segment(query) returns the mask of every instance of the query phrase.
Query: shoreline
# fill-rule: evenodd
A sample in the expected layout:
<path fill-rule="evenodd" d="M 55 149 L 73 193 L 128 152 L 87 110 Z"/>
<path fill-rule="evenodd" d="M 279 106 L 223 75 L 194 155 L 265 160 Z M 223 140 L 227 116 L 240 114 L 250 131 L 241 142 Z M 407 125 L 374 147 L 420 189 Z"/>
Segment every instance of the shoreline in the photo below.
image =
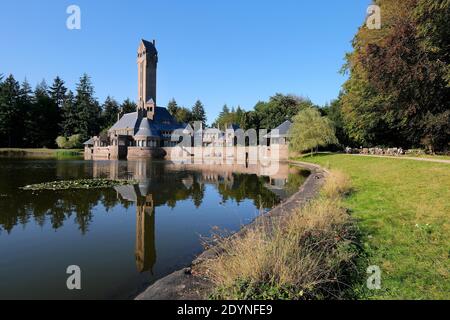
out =
<path fill-rule="evenodd" d="M 11 159 L 32 159 L 53 158 L 76 157 L 83 157 L 84 152 L 83 149 L 59 149 L 37 148 L 0 148 L 0 158 Z"/>
<path fill-rule="evenodd" d="M 135 300 L 201 300 L 206 298 L 211 291 L 213 284 L 207 279 L 196 273 L 196 266 L 206 260 L 214 257 L 220 253 L 220 248 L 216 246 L 211 248 L 207 249 L 191 262 L 191 265 L 176 271 L 156 281 L 135 297 Z M 270 223 L 274 219 L 281 219 L 287 216 L 295 209 L 303 206 L 311 200 L 316 197 L 329 172 L 318 165 L 297 161 L 289 161 L 290 164 L 310 170 L 311 174 L 309 176 L 297 192 L 289 198 L 275 207 L 265 214 L 258 217 L 250 223 L 242 227 L 238 232 L 234 233 L 231 237 L 239 237 L 245 234 L 246 231 L 260 223 Z"/>

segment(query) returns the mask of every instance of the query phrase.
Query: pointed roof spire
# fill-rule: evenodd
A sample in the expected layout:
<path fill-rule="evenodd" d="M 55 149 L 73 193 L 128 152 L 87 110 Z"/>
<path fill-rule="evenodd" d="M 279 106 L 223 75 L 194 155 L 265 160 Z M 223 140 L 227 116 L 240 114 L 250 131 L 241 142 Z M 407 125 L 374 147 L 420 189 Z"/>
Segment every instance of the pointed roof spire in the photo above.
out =
<path fill-rule="evenodd" d="M 154 40 L 151 42 L 144 39 L 141 39 L 141 42 L 144 46 L 148 54 L 149 53 L 157 54 L 157 52 L 155 44 L 155 40 Z"/>

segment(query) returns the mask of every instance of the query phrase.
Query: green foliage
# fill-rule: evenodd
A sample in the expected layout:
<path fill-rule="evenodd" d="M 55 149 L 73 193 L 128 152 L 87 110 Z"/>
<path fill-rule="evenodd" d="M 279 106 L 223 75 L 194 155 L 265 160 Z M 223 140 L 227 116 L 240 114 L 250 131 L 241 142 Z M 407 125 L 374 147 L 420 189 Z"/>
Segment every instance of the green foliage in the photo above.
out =
<path fill-rule="evenodd" d="M 291 136 L 290 145 L 291 150 L 297 152 L 301 152 L 309 150 L 313 150 L 321 146 L 325 146 L 338 143 L 333 125 L 329 119 L 320 115 L 318 110 L 311 108 L 307 108 L 299 112 L 299 114 L 294 117 L 292 127 L 290 131 Z"/>
<path fill-rule="evenodd" d="M 207 121 L 206 114 L 202 102 L 199 100 L 198 99 L 192 108 L 192 117 L 191 121 L 198 121 L 202 122 L 203 126 L 205 126 Z"/>
<path fill-rule="evenodd" d="M 102 129 L 109 128 L 118 120 L 118 115 L 120 111 L 120 108 L 118 102 L 109 96 L 108 96 L 105 101 L 102 107 Z"/>
<path fill-rule="evenodd" d="M 58 136 L 56 139 L 56 143 L 58 147 L 58 148 L 65 149 L 68 141 L 66 137 L 62 136 Z"/>
<path fill-rule="evenodd" d="M 132 101 L 128 98 L 120 105 L 120 109 L 122 114 L 135 112 L 137 108 L 137 107 L 136 103 Z"/>
<path fill-rule="evenodd" d="M 66 97 L 67 89 L 65 86 L 65 82 L 58 76 L 54 79 L 54 81 L 52 85 L 49 90 L 49 92 L 50 96 L 53 101 L 58 107 L 58 108 L 62 108 L 64 102 Z"/>
<path fill-rule="evenodd" d="M 168 112 L 173 116 L 175 116 L 179 108 L 177 103 L 175 99 L 173 98 L 174 99 L 170 100 L 167 106 Z"/>
<path fill-rule="evenodd" d="M 231 112 L 230 110 L 226 104 L 225 104 L 221 112 L 218 117 L 213 124 L 213 127 L 215 127 L 219 128 L 223 130 L 229 125 L 236 124 L 243 128 L 245 127 L 246 112 L 239 106 L 236 109 L 232 108 Z"/>
<path fill-rule="evenodd" d="M 75 102 L 75 98 L 73 92 L 69 91 L 63 103 L 61 111 L 62 115 L 61 114 L 62 119 L 60 125 L 60 132 L 65 136 L 69 136 L 74 134 L 76 130 L 77 126 L 79 122 Z"/>
<path fill-rule="evenodd" d="M 323 108 L 322 111 L 329 120 L 333 123 L 335 130 L 335 134 L 337 139 L 341 145 L 345 146 L 349 146 L 353 145 L 353 141 L 349 137 L 345 129 L 344 125 L 345 125 L 342 112 L 342 105 L 341 96 L 339 96 L 338 99 L 334 100 L 328 105 Z"/>
<path fill-rule="evenodd" d="M 75 102 L 77 113 L 78 123 L 76 133 L 80 134 L 83 139 L 87 139 L 92 136 L 98 133 L 100 129 L 99 123 L 100 113 L 101 109 L 98 102 L 94 96 L 94 89 L 89 76 L 85 73 L 80 79 L 76 89 L 77 93 L 75 98 Z"/>
<path fill-rule="evenodd" d="M 242 128 L 247 130 L 252 128 L 257 130 L 262 129 L 270 130 L 278 126 L 286 120 L 292 120 L 297 113 L 307 107 L 313 107 L 312 102 L 304 98 L 291 95 L 285 95 L 277 93 L 266 102 L 259 101 L 254 107 L 252 111 L 246 112 L 239 106 L 235 109 L 230 110 L 227 105 L 224 105 L 222 111 L 214 122 L 214 126 L 223 128 L 227 125 L 233 124 L 237 124 Z"/>
<path fill-rule="evenodd" d="M 19 83 L 15 80 L 13 76 L 9 75 L 0 85 L 0 144 L 3 146 L 11 146 L 20 145 L 23 133 L 17 125 L 18 124 L 23 107 L 21 97 L 21 92 Z"/>
<path fill-rule="evenodd" d="M 249 279 L 243 279 L 239 278 L 229 287 L 220 287 L 216 288 L 209 298 L 215 300 L 231 299 L 236 300 L 301 300 L 312 299 L 312 295 L 306 293 L 302 290 L 293 286 L 280 286 L 275 283 L 266 282 L 256 283 Z"/>
<path fill-rule="evenodd" d="M 174 116 L 175 116 L 176 121 L 180 123 L 189 123 L 194 120 L 193 119 L 192 112 L 188 109 L 184 107 L 178 107 L 178 108 Z"/>
<path fill-rule="evenodd" d="M 347 69 L 350 73 L 350 78 L 345 84 L 342 99 L 342 110 L 345 130 L 355 142 L 369 146 L 378 145 L 411 147 L 424 146 L 432 150 L 444 150 L 449 147 L 450 135 L 450 66 L 449 25 L 450 1 L 410 0 L 401 1 L 389 0 L 378 0 L 383 14 L 383 28 L 379 30 L 369 30 L 363 26 L 358 32 L 353 43 L 354 51 L 347 56 Z"/>
<path fill-rule="evenodd" d="M 56 143 L 59 148 L 64 149 L 74 149 L 81 148 L 82 146 L 82 141 L 80 133 L 75 135 L 73 135 L 68 138 L 67 138 L 63 136 L 58 136 L 56 139 Z"/>
<path fill-rule="evenodd" d="M 256 104 L 255 109 L 259 119 L 259 128 L 271 130 L 278 126 L 286 120 L 290 120 L 302 110 L 309 107 L 313 107 L 313 104 L 309 100 L 292 95 L 287 95 L 277 94 L 270 98 L 269 102 L 260 102 Z"/>

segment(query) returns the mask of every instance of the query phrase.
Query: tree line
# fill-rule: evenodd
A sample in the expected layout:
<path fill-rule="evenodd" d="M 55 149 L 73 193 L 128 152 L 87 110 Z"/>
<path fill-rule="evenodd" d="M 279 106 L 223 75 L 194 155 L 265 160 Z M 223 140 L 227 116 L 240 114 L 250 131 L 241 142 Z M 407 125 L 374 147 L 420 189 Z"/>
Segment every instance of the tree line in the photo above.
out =
<path fill-rule="evenodd" d="M 238 124 L 243 130 L 254 129 L 258 130 L 263 129 L 272 130 L 287 120 L 292 121 L 294 117 L 302 110 L 309 108 L 314 108 L 319 109 L 319 107 L 313 104 L 309 99 L 290 94 L 286 95 L 278 93 L 268 99 L 270 101 L 261 101 L 257 102 L 252 111 L 245 111 L 239 106 L 230 108 L 226 105 L 224 105 L 221 112 L 212 125 L 214 127 L 225 129 L 226 126 L 232 124 Z"/>
<path fill-rule="evenodd" d="M 46 147 L 51 148 L 56 147 L 57 137 L 67 139 L 71 142 L 71 147 L 81 147 L 82 142 L 108 128 L 116 121 L 119 113 L 135 112 L 137 105 L 128 98 L 120 104 L 114 99 L 108 96 L 102 105 L 95 96 L 94 88 L 89 76 L 85 73 L 77 82 L 75 93 L 67 89 L 64 82 L 60 77 L 56 77 L 50 87 L 43 79 L 33 90 L 26 79 L 21 84 L 11 74 L 5 78 L 0 75 L 0 147 L 16 147 L 33 148 Z"/>

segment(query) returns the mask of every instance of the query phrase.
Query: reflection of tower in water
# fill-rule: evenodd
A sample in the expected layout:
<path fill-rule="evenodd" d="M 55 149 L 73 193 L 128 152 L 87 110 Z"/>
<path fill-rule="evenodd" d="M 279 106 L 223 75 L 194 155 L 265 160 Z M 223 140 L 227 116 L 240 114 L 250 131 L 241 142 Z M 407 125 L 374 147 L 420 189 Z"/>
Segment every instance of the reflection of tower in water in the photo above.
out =
<path fill-rule="evenodd" d="M 136 238 L 135 251 L 136 265 L 139 272 L 151 271 L 156 261 L 155 234 L 155 212 L 152 194 L 137 197 L 136 210 Z"/>
<path fill-rule="evenodd" d="M 132 175 L 128 178 L 134 178 L 140 182 L 134 185 L 124 185 L 114 187 L 120 199 L 136 203 L 136 228 L 135 251 L 136 266 L 139 272 L 144 272 L 148 271 L 152 272 L 152 268 L 156 262 L 155 229 L 155 211 L 153 197 L 148 188 L 149 181 L 146 177 L 146 165 L 141 163 L 129 163 L 123 169 L 125 176 Z M 115 175 L 121 175 L 117 170 L 109 170 Z M 113 179 L 117 177 L 109 175 Z"/>

